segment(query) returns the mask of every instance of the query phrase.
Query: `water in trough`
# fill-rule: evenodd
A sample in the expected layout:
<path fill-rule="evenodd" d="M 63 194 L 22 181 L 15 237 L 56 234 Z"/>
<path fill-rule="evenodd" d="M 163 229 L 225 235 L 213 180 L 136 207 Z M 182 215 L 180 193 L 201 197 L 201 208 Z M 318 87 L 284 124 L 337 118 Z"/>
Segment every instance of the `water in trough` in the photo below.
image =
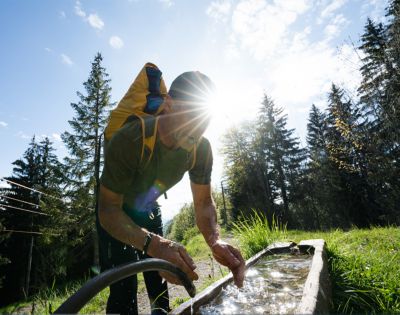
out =
<path fill-rule="evenodd" d="M 273 255 L 262 258 L 254 265 L 247 270 L 243 288 L 239 289 L 231 283 L 227 286 L 208 304 L 200 307 L 198 313 L 201 314 L 290 314 L 294 313 L 301 300 L 302 295 L 305 282 L 310 269 L 312 259 L 312 255 L 289 255 Z"/>

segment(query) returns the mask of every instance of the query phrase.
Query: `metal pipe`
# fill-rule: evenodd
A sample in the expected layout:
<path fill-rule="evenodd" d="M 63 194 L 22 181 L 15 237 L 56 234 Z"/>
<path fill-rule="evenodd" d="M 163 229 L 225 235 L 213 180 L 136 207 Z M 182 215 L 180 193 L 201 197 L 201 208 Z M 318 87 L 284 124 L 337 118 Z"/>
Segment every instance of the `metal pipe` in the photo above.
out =
<path fill-rule="evenodd" d="M 151 258 L 119 266 L 104 272 L 90 280 L 80 289 L 60 306 L 53 314 L 69 314 L 76 313 L 99 292 L 113 283 L 121 280 L 125 278 L 141 272 L 152 271 L 165 271 L 177 277 L 181 282 L 191 297 L 194 297 L 196 293 L 196 288 L 192 282 L 183 271 L 171 263 L 160 259 Z"/>

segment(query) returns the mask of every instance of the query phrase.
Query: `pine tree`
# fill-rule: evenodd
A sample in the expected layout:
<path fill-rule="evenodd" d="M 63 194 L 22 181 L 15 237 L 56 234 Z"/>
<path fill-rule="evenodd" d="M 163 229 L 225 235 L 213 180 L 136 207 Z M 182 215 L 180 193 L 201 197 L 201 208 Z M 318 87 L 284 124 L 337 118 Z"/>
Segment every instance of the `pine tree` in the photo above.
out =
<path fill-rule="evenodd" d="M 364 157 L 366 166 L 363 170 L 363 179 L 368 178 L 369 190 L 368 196 L 374 195 L 374 202 L 370 201 L 380 214 L 377 223 L 397 221 L 399 210 L 398 204 L 400 203 L 399 194 L 400 186 L 398 180 L 400 175 L 399 122 L 400 97 L 399 52 L 399 1 L 391 1 L 387 10 L 388 24 L 377 24 L 368 19 L 362 39 L 362 43 L 360 47 L 364 53 L 363 64 L 361 71 L 363 79 L 359 91 L 361 104 L 365 120 L 363 124 L 363 131 Z"/>
<path fill-rule="evenodd" d="M 326 147 L 326 133 L 327 129 L 326 127 L 325 114 L 320 110 L 313 104 L 310 113 L 309 117 L 309 121 L 307 125 L 307 141 L 309 153 L 309 157 L 311 161 L 317 165 L 327 158 Z"/>
<path fill-rule="evenodd" d="M 246 215 L 250 213 L 252 208 L 261 210 L 262 208 L 257 198 L 260 184 L 254 177 L 254 154 L 252 151 L 252 145 L 254 137 L 254 133 L 253 122 L 241 124 L 239 127 L 234 127 L 227 131 L 224 137 L 223 147 L 221 151 L 224 156 L 224 166 L 228 183 L 230 190 L 229 196 L 233 207 L 233 213 L 232 211 L 233 220 L 237 220 L 240 214 Z"/>
<path fill-rule="evenodd" d="M 365 227 L 371 224 L 377 223 L 377 219 L 381 214 L 381 210 L 376 201 L 375 193 L 371 185 L 370 177 L 371 169 L 371 139 L 368 131 L 367 124 L 363 121 L 360 109 L 354 104 L 350 98 L 345 99 L 344 91 L 333 84 L 329 97 L 328 118 L 328 144 L 329 158 L 336 165 L 339 177 L 341 179 L 338 192 L 341 196 L 342 200 L 341 212 L 343 216 L 343 220 L 354 224 L 361 227 Z"/>
<path fill-rule="evenodd" d="M 45 212 L 40 203 L 42 192 L 47 191 L 51 193 L 57 192 L 61 195 L 60 183 L 62 179 L 62 172 L 60 164 L 53 152 L 52 144 L 47 138 L 38 143 L 34 137 L 22 158 L 14 161 L 13 176 L 6 178 L 12 187 L 1 189 L 2 204 L 4 204 L 3 223 L 7 230 L 25 231 L 43 233 L 36 236 L 26 234 L 12 233 L 8 239 L 0 244 L 1 251 L 12 262 L 1 269 L 5 277 L 3 297 L 5 301 L 9 302 L 34 292 L 42 286 L 47 285 L 49 280 L 48 275 L 58 275 L 48 264 L 41 265 L 39 260 L 49 259 L 58 253 L 50 246 L 51 251 L 43 251 L 41 243 L 44 238 L 48 237 L 48 233 L 42 229 L 48 224 L 51 215 Z M 63 219 L 65 207 L 61 205 L 57 208 L 59 221 Z M 62 230 L 63 226 L 53 226 L 52 229 L 57 230 L 57 233 L 66 235 L 67 230 Z M 59 260 L 64 265 L 66 256 Z"/>
<path fill-rule="evenodd" d="M 88 80 L 83 84 L 86 93 L 77 92 L 79 100 L 78 103 L 70 103 L 75 113 L 74 119 L 68 121 L 72 129 L 72 132 L 65 131 L 61 137 L 70 153 L 65 159 L 65 164 L 68 171 L 68 194 L 71 201 L 71 207 L 76 210 L 74 214 L 80 217 L 79 223 L 76 227 L 76 239 L 77 245 L 81 243 L 76 249 L 75 255 L 79 256 L 81 259 L 91 265 L 93 257 L 91 257 L 89 250 L 90 246 L 98 243 L 93 241 L 94 233 L 93 235 L 95 218 L 96 198 L 99 187 L 99 175 L 102 163 L 101 148 L 101 143 L 102 133 L 105 126 L 108 115 L 108 110 L 113 104 L 110 103 L 110 91 L 111 93 L 110 81 L 105 69 L 102 65 L 103 58 L 100 53 L 97 53 L 92 63 L 91 70 Z M 95 252 L 95 262 L 97 261 Z M 82 266 L 86 264 L 79 264 Z"/>
<path fill-rule="evenodd" d="M 364 56 L 361 60 L 363 64 L 360 69 L 362 77 L 362 81 L 358 91 L 360 95 L 360 100 L 363 105 L 364 113 L 373 122 L 378 122 L 378 118 L 381 116 L 384 109 L 382 104 L 385 102 L 386 82 L 388 66 L 388 61 L 386 49 L 387 43 L 387 38 L 384 25 L 382 23 L 376 24 L 370 19 L 368 19 L 364 30 L 364 34 L 361 37 L 361 44 L 359 48 L 363 51 Z"/>
<path fill-rule="evenodd" d="M 45 179 L 40 186 L 43 193 L 40 195 L 39 206 L 42 212 L 48 215 L 42 218 L 39 229 L 42 234 L 37 239 L 35 250 L 36 255 L 37 283 L 37 287 L 44 287 L 56 279 L 66 275 L 67 265 L 69 261 L 68 256 L 68 249 L 70 242 L 68 238 L 71 229 L 77 222 L 66 202 L 64 197 L 63 190 L 66 179 L 64 175 L 64 168 L 54 153 L 54 148 L 47 137 L 40 143 L 38 152 L 41 157 L 41 177 Z"/>
<path fill-rule="evenodd" d="M 1 268 L 10 263 L 10 260 L 6 257 L 5 257 L 3 251 L 0 255 L 0 290 L 3 286 L 3 281 L 5 276 L 3 272 L 1 272 Z M 1 249 L 3 245 L 2 244 L 10 237 L 3 231 L 5 230 L 2 219 L 0 219 L 0 247 Z"/>
<path fill-rule="evenodd" d="M 326 115 L 313 104 L 310 111 L 307 127 L 308 161 L 305 173 L 307 179 L 303 188 L 306 202 L 303 205 L 303 212 L 309 213 L 309 217 L 314 220 L 308 220 L 308 227 L 315 229 L 327 228 L 333 225 L 330 219 L 332 211 L 330 207 L 331 188 L 328 184 L 327 179 L 330 172 L 330 164 L 328 158 L 326 132 L 327 134 Z"/>
<path fill-rule="evenodd" d="M 299 142 L 298 138 L 293 136 L 294 129 L 287 129 L 287 115 L 283 115 L 283 109 L 275 106 L 274 102 L 265 94 L 260 111 L 259 126 L 260 133 L 263 139 L 264 145 L 263 149 L 269 158 L 270 162 L 270 173 L 275 175 L 273 180 L 275 185 L 279 191 L 282 202 L 282 211 L 280 215 L 286 223 L 290 216 L 290 203 L 294 203 L 301 197 L 295 193 L 301 181 L 301 165 L 305 158 L 305 151 L 299 147 Z"/>
<path fill-rule="evenodd" d="M 389 18 L 389 22 L 387 26 L 387 33 L 388 37 L 387 44 L 387 54 L 389 58 L 391 67 L 388 70 L 387 99 L 387 120 L 389 125 L 391 138 L 393 139 L 393 153 L 397 158 L 400 151 L 399 147 L 400 145 L 400 0 L 392 0 L 387 10 L 387 17 Z"/>

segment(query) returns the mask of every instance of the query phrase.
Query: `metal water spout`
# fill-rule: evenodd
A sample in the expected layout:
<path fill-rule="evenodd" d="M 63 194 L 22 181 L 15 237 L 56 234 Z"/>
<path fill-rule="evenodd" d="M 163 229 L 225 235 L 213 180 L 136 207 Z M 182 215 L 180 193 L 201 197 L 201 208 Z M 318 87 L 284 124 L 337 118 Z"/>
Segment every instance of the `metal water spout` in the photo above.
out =
<path fill-rule="evenodd" d="M 98 293 L 113 283 L 138 273 L 149 271 L 165 271 L 177 277 L 181 282 L 191 297 L 194 297 L 196 293 L 196 288 L 192 282 L 183 271 L 171 263 L 160 259 L 151 258 L 119 266 L 104 272 L 88 281 L 84 286 L 62 304 L 53 314 L 75 314 Z"/>

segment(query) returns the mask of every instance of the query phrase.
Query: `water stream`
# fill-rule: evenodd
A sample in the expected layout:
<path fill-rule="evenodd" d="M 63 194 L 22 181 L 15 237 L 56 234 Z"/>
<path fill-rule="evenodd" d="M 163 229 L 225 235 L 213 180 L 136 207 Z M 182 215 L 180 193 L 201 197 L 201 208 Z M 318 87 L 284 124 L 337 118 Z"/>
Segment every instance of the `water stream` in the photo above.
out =
<path fill-rule="evenodd" d="M 253 266 L 247 270 L 243 288 L 239 289 L 231 283 L 226 287 L 208 304 L 200 307 L 199 314 L 288 314 L 293 313 L 300 302 L 304 286 L 311 264 L 312 256 L 308 255 L 272 255 L 261 259 Z"/>

